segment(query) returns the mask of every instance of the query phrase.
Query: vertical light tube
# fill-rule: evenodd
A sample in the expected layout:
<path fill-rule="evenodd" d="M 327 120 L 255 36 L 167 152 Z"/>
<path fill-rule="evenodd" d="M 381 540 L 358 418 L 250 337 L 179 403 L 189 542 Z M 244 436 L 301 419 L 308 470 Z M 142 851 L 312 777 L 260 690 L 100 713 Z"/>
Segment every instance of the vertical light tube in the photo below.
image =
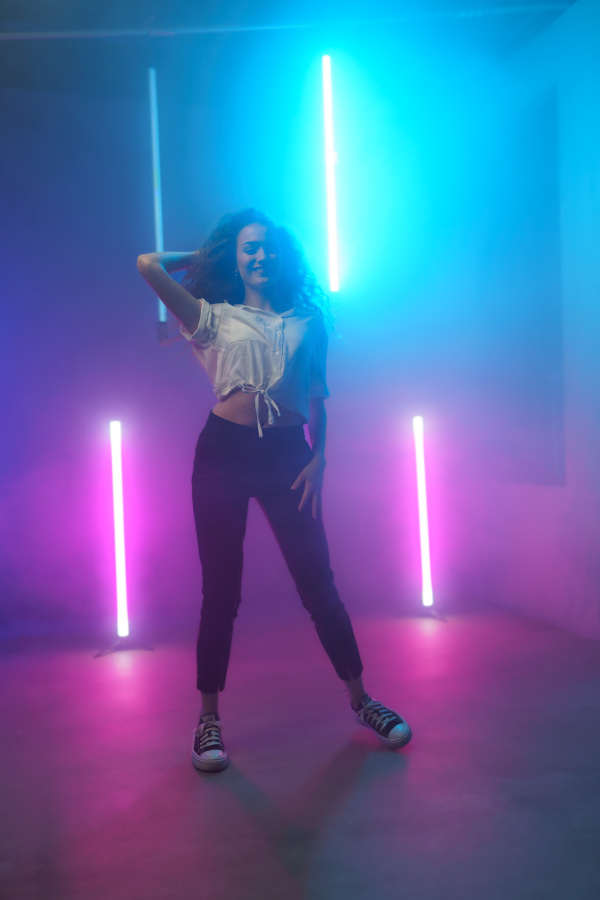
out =
<path fill-rule="evenodd" d="M 423 420 L 421 416 L 415 416 L 413 420 L 413 428 L 415 440 L 418 498 L 421 558 L 422 572 L 422 600 L 423 606 L 433 606 L 433 600 L 428 521 L 426 490 L 423 426 Z"/>
<path fill-rule="evenodd" d="M 121 442 L 121 423 L 117 421 L 110 421 L 110 432 L 112 468 L 113 498 L 115 545 L 117 604 L 117 632 L 119 637 L 127 637 L 129 633 L 126 580 L 124 526 L 124 513 Z"/>
<path fill-rule="evenodd" d="M 149 80 L 149 98 L 151 126 L 153 177 L 154 215 L 155 237 L 155 251 L 160 252 L 164 251 L 163 234 L 162 201 L 158 115 L 156 68 L 150 68 L 148 72 Z M 158 322 L 167 322 L 166 308 L 160 299 L 158 299 Z"/>
<path fill-rule="evenodd" d="M 334 147 L 332 96 L 331 63 L 330 56 L 324 55 L 322 59 L 325 153 L 326 190 L 327 200 L 328 234 L 329 273 L 329 286 L 331 292 L 339 292 L 338 250 L 335 171 L 337 158 Z"/>

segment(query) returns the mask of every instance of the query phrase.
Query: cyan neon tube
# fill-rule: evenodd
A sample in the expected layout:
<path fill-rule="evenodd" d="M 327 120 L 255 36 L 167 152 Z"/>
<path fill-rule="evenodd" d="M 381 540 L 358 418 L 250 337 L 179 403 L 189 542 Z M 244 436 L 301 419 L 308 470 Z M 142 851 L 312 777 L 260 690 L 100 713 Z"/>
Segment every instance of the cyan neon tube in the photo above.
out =
<path fill-rule="evenodd" d="M 338 246 L 335 178 L 335 166 L 337 159 L 334 147 L 332 95 L 331 60 L 327 54 L 322 57 L 325 152 L 325 160 L 328 236 L 329 282 L 330 292 L 339 292 Z"/>

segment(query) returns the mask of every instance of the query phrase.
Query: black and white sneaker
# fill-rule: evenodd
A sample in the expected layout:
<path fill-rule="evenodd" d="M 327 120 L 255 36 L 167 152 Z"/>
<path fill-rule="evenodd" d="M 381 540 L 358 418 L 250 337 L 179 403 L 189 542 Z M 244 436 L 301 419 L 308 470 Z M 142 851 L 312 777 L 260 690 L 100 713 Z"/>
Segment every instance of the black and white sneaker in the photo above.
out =
<path fill-rule="evenodd" d="M 219 771 L 225 768 L 227 764 L 227 754 L 225 750 L 221 734 L 221 723 L 213 713 L 202 716 L 199 723 L 194 732 L 193 747 L 191 759 L 195 768 L 201 771 Z"/>
<path fill-rule="evenodd" d="M 397 749 L 406 745 L 412 739 L 412 732 L 405 720 L 395 712 L 377 701 L 371 699 L 369 695 L 365 694 L 362 699 L 358 708 L 352 707 L 360 724 L 372 730 L 380 741 L 388 747 Z"/>

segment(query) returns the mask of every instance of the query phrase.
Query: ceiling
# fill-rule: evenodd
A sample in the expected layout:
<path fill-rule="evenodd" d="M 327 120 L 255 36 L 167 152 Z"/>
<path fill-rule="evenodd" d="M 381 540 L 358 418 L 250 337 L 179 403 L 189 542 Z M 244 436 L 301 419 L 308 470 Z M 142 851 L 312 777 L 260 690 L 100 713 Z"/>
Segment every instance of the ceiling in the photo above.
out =
<path fill-rule="evenodd" d="M 4 0 L 0 9 L 0 86 L 52 90 L 72 90 L 75 82 L 89 92 L 111 93 L 120 90 L 127 78 L 99 77 L 111 44 L 111 58 L 121 57 L 121 74 L 126 60 L 147 56 L 152 48 L 189 44 L 192 34 L 207 33 L 242 33 L 247 30 L 283 34 L 299 30 L 308 35 L 336 40 L 348 33 L 377 35 L 375 30 L 385 28 L 387 39 L 397 28 L 402 35 L 442 33 L 445 40 L 455 42 L 459 50 L 465 48 L 491 59 L 506 59 L 568 9 L 576 0 L 553 3 L 537 1 L 520 3 L 503 0 L 407 0 L 372 0 L 368 5 L 362 0 L 303 0 L 302 5 L 265 0 L 258 4 L 249 0 L 178 0 L 168 3 L 152 0 L 65 0 L 50 4 L 45 0 Z M 92 73 L 95 58 L 97 74 Z"/>
<path fill-rule="evenodd" d="M 86 0 L 64 0 L 50 5 L 46 0 L 4 0 L 0 12 L 0 34 L 41 32 L 134 30 L 163 31 L 181 29 L 254 27 L 343 24 L 350 21 L 386 19 L 401 21 L 453 18 L 460 21 L 465 29 L 471 28 L 475 36 L 483 35 L 502 52 L 513 51 L 545 27 L 576 0 L 551 3 L 535 0 L 527 2 L 484 0 L 399 0 L 373 0 L 365 11 L 365 0 L 330 0 L 326 4 L 319 0 L 303 0 L 302 5 L 263 0 L 260 4 L 246 0 L 205 0 L 180 0 L 168 4 L 161 0 Z"/>

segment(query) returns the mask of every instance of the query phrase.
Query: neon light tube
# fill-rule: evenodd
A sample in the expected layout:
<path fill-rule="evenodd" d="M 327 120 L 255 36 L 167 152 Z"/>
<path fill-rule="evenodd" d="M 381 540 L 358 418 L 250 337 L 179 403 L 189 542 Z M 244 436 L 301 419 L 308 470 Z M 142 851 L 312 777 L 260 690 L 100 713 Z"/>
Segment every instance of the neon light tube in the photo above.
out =
<path fill-rule="evenodd" d="M 121 440 L 121 422 L 111 420 L 110 430 L 112 469 L 113 497 L 115 546 L 117 605 L 117 632 L 119 637 L 127 637 L 129 633 L 126 580 L 124 526 L 124 515 Z"/>
<path fill-rule="evenodd" d="M 423 426 L 423 420 L 421 416 L 417 416 L 412 419 L 415 442 L 418 496 L 420 539 L 422 574 L 422 600 L 423 606 L 433 606 L 433 600 L 428 519 L 426 493 L 425 464 L 424 453 Z"/>
<path fill-rule="evenodd" d="M 155 252 L 163 252 L 164 248 L 163 235 L 162 203 L 161 173 L 160 168 L 160 149 L 159 140 L 158 115 L 156 69 L 150 67 L 148 71 L 149 79 L 149 96 L 151 127 L 153 174 L 154 215 L 155 237 Z M 160 299 L 158 299 L 158 314 L 159 322 L 167 322 L 167 309 Z"/>
<path fill-rule="evenodd" d="M 331 67 L 331 58 L 326 54 L 322 59 L 325 150 L 325 164 L 328 228 L 329 278 L 330 292 L 339 292 L 339 286 L 337 223 L 335 176 L 335 165 L 337 161 L 337 155 L 334 148 L 332 96 Z"/>

